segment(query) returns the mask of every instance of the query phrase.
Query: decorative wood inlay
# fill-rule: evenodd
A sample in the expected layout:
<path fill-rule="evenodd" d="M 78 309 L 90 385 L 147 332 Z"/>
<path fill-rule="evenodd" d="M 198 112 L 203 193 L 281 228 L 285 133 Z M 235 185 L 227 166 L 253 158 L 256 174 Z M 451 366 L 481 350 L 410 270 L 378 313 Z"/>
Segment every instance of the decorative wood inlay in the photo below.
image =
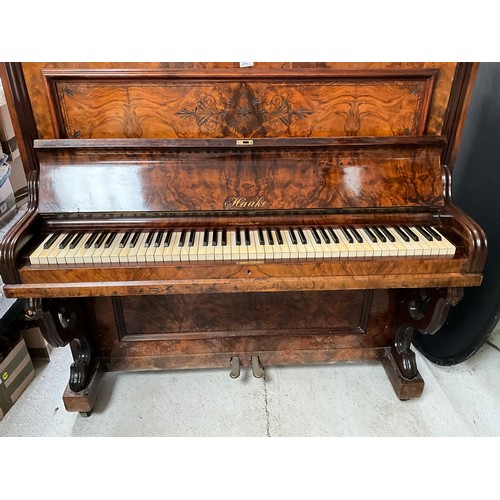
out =
<path fill-rule="evenodd" d="M 107 72 L 94 69 L 81 71 L 65 70 L 42 70 L 46 81 L 56 138 L 147 138 L 290 137 L 381 136 L 422 135 L 425 129 L 436 70 L 360 71 L 339 72 L 330 70 L 292 71 L 272 70 L 241 73 L 220 69 L 203 71 L 130 70 Z"/>

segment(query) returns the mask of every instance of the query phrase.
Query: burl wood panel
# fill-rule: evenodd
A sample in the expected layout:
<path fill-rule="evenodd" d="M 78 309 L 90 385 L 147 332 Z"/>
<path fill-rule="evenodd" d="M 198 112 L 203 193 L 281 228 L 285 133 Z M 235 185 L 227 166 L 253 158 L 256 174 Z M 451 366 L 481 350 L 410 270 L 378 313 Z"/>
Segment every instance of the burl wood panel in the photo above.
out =
<path fill-rule="evenodd" d="M 137 148 L 83 147 L 85 141 L 79 141 L 80 147 L 39 149 L 40 166 L 39 213 L 190 212 L 232 210 L 286 210 L 400 207 L 440 207 L 444 204 L 440 163 L 440 145 L 420 142 L 403 146 L 391 143 L 339 144 L 316 149 L 306 147 L 280 147 L 279 143 L 269 149 L 227 147 L 199 149 L 183 141 L 184 149 L 148 146 L 148 141 L 141 141 Z"/>
<path fill-rule="evenodd" d="M 373 73 L 368 71 L 352 72 L 347 75 L 328 71 L 306 72 L 241 73 L 236 75 L 206 70 L 202 73 L 142 70 L 141 74 L 91 71 L 70 72 L 46 70 L 44 74 L 49 89 L 50 103 L 56 126 L 56 136 L 63 138 L 135 138 L 306 137 L 420 135 L 424 132 L 435 72 Z"/>
<path fill-rule="evenodd" d="M 239 68 L 237 63 L 85 63 L 22 63 L 28 89 L 40 138 L 55 138 L 64 136 L 58 134 L 59 124 L 56 119 L 56 106 L 51 110 L 47 90 L 47 81 L 42 71 L 58 73 L 68 71 L 83 73 L 87 71 L 117 73 L 144 71 L 180 73 L 190 71 L 202 76 L 211 72 L 232 71 L 236 79 L 252 78 L 255 73 L 270 72 L 288 74 L 295 72 L 309 74 L 321 71 L 336 75 L 351 71 L 377 71 L 379 75 L 399 71 L 403 73 L 410 71 L 424 73 L 429 70 L 439 70 L 436 77 L 431 98 L 428 119 L 423 133 L 438 136 L 441 132 L 454 74 L 456 63 L 435 63 L 429 62 L 401 63 L 255 63 L 254 68 Z M 374 130 L 379 125 L 386 130 L 391 128 L 386 120 L 372 115 L 369 121 L 365 112 L 382 111 L 382 116 L 387 113 L 383 110 L 391 106 L 390 99 L 396 97 L 396 85 L 387 96 L 389 100 L 381 99 L 379 105 L 374 106 L 370 99 L 365 100 L 360 92 L 348 94 L 348 100 L 338 100 L 339 107 L 331 111 L 339 111 L 340 115 L 330 116 L 325 119 L 337 124 L 335 129 L 330 126 L 322 127 L 326 133 L 327 127 L 338 136 L 353 133 L 359 125 L 358 134 L 365 134 L 370 128 L 360 129 L 370 124 L 376 135 L 383 135 L 382 130 Z M 123 89 L 118 96 L 121 103 L 121 120 L 106 120 L 106 126 L 119 131 L 118 137 L 128 137 L 123 133 L 134 134 L 141 133 L 144 138 L 150 133 L 157 134 L 152 124 L 156 119 L 162 130 L 167 130 L 169 134 L 178 133 L 159 120 L 157 109 L 151 118 L 146 118 L 144 112 L 149 106 L 146 102 L 137 100 L 134 94 L 135 90 L 128 88 L 128 95 Z M 307 99 L 290 102 L 287 94 L 283 94 L 284 99 L 262 101 L 262 93 L 253 94 L 261 99 L 260 104 L 267 101 L 268 107 L 264 107 L 265 115 L 270 111 L 275 120 L 275 124 L 284 134 L 293 133 L 305 134 L 308 128 L 300 124 L 295 113 L 300 108 L 309 109 L 311 103 Z M 201 90 L 197 95 L 191 98 L 186 106 L 179 107 L 174 103 L 175 112 L 186 109 L 191 119 L 182 125 L 179 114 L 180 132 L 185 127 L 190 129 L 188 137 L 212 136 L 217 127 L 212 130 L 205 130 L 210 119 L 204 120 L 198 103 L 217 114 L 226 109 L 232 110 L 232 106 L 220 105 L 215 107 L 204 102 Z M 71 119 L 79 117 L 80 90 L 71 96 L 63 95 L 64 105 L 71 115 Z M 80 129 L 80 134 L 89 133 L 89 128 L 84 121 L 70 123 L 65 131 L 70 137 Z M 100 137 L 100 133 L 109 134 L 109 129 L 103 127 L 98 118 L 93 125 L 93 137 Z M 238 119 L 248 120 L 244 130 L 255 130 L 258 135 L 263 133 L 264 129 L 256 130 L 255 125 L 249 126 L 251 113 Z M 407 94 L 406 100 L 399 102 L 410 108 L 416 104 L 415 97 Z M 83 103 L 93 100 L 100 101 L 106 106 L 101 94 L 93 95 L 88 94 Z M 312 123 L 309 127 L 311 134 L 324 133 Z M 405 133 L 405 125 L 392 126 L 394 132 Z M 133 119 L 133 109 L 143 110 L 135 114 L 140 117 L 138 121 Z M 245 100 L 245 92 L 234 94 L 241 99 L 240 104 Z M 197 112 L 199 124 L 189 112 Z M 295 123 L 290 130 L 291 123 L 286 124 L 288 117 Z M 92 92 L 89 85 L 85 83 L 87 91 Z M 59 116 L 64 123 L 64 115 L 59 112 Z M 125 117 L 129 125 L 123 126 Z M 319 102 L 323 102 L 322 96 L 318 96 Z M 222 96 L 226 98 L 227 94 L 222 91 Z M 67 107 L 73 96 L 73 103 Z M 59 90 L 64 93 L 64 85 Z M 70 92 L 76 89 L 67 87 Z M 74 125 L 79 122 L 79 129 Z M 248 109 L 252 109 L 251 101 Z M 362 120 L 358 126 L 358 118 Z"/>
<path fill-rule="evenodd" d="M 232 304 L 232 294 L 221 296 L 205 295 L 200 298 L 204 311 L 214 304 L 212 316 L 207 317 L 201 310 L 199 317 L 191 308 L 192 303 L 186 298 L 187 302 L 174 298 L 181 309 L 175 315 L 187 318 L 179 323 L 171 324 L 172 318 L 164 313 L 170 308 L 166 305 L 147 310 L 151 318 L 141 326 L 132 316 L 141 304 L 150 304 L 153 298 L 156 304 L 166 304 L 171 297 L 146 297 L 129 298 L 121 297 L 92 299 L 97 327 L 93 333 L 100 348 L 100 356 L 109 360 L 113 358 L 129 359 L 140 358 L 139 366 L 160 367 L 164 365 L 180 368 L 189 366 L 188 356 L 204 355 L 213 356 L 244 352 L 280 352 L 291 358 L 298 352 L 318 352 L 331 349 L 344 349 L 350 354 L 362 348 L 379 348 L 389 345 L 390 331 L 399 292 L 383 290 L 356 292 L 311 292 L 304 295 L 304 305 L 298 305 L 304 316 L 296 314 L 297 325 L 286 334 L 285 328 L 291 323 L 280 309 L 293 313 L 285 303 L 278 307 L 278 298 L 267 296 L 274 308 L 265 305 L 265 301 L 255 302 L 253 296 L 263 294 L 241 294 L 236 303 L 243 318 L 251 316 L 244 309 L 250 309 L 261 330 L 244 329 L 252 322 L 238 323 L 236 312 L 230 313 L 224 310 Z M 232 322 L 233 332 L 225 324 L 222 332 L 208 330 L 218 322 L 212 317 L 220 314 Z M 139 332 L 123 337 L 124 327 L 123 322 L 125 316 Z M 167 333 L 172 328 L 179 327 L 180 331 Z M 360 350 L 356 355 L 360 360 L 364 354 Z M 156 329 L 146 326 L 150 322 L 156 325 Z M 185 366 L 175 366 L 181 359 Z M 208 328 L 203 331 L 203 322 Z M 190 331 L 195 326 L 199 331 Z M 301 294 L 293 294 L 297 299 Z M 148 328 L 155 331 L 144 332 Z"/>
<path fill-rule="evenodd" d="M 206 337 L 215 333 L 220 336 L 272 334 L 316 333 L 365 333 L 368 313 L 370 306 L 371 291 L 328 291 L 312 293 L 302 292 L 277 293 L 191 294 L 163 296 L 136 296 L 117 298 L 114 302 L 120 339 L 131 340 L 139 340 L 148 338 L 173 337 L 177 334 L 197 335 L 201 333 Z"/>

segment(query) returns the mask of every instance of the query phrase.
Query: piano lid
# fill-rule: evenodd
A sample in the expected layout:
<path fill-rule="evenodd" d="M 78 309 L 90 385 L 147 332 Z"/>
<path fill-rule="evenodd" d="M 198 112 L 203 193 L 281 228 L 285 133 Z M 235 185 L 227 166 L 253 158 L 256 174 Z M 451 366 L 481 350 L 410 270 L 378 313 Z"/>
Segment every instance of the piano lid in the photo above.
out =
<path fill-rule="evenodd" d="M 35 145 L 40 162 L 39 212 L 43 214 L 82 213 L 128 213 L 163 212 L 184 214 L 201 212 L 336 211 L 345 209 L 438 208 L 444 205 L 440 155 L 445 139 L 434 137 L 378 137 L 374 138 L 307 139 L 259 139 L 242 143 L 234 139 L 153 140 L 149 139 L 122 140 L 40 140 Z"/>

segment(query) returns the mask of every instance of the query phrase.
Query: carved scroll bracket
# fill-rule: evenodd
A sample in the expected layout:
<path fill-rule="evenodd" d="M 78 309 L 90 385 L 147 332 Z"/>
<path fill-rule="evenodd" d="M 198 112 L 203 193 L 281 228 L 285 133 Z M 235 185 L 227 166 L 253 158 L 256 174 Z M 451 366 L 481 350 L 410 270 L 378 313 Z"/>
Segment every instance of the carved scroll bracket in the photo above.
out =
<path fill-rule="evenodd" d="M 440 329 L 446 320 L 450 307 L 458 304 L 463 296 L 463 288 L 441 288 L 439 289 L 410 289 L 403 291 L 391 348 L 391 353 L 403 377 L 407 379 L 414 379 L 418 374 L 414 352 L 410 348 L 414 332 L 418 331 L 424 334 L 434 334 Z"/>
<path fill-rule="evenodd" d="M 48 342 L 55 347 L 62 347 L 70 343 L 75 361 L 70 367 L 69 387 L 74 392 L 79 392 L 85 389 L 87 385 L 94 368 L 92 343 L 87 339 L 90 327 L 88 320 L 88 315 L 82 302 L 76 299 L 60 300 L 49 300 L 31 299 L 27 302 L 26 315 L 29 319 L 36 320 L 43 335 Z"/>

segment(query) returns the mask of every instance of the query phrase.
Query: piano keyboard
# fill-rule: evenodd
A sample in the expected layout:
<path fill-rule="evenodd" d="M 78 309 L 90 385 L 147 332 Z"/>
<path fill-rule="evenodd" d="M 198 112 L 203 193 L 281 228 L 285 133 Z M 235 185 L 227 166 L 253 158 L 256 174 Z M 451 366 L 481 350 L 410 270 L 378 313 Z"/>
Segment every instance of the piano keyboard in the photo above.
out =
<path fill-rule="evenodd" d="M 54 265 L 58 266 L 88 264 L 96 265 L 107 264 L 224 261 L 283 261 L 295 259 L 316 260 L 355 258 L 454 256 L 455 248 L 438 229 L 428 226 L 371 226 L 357 227 L 345 227 L 281 228 L 183 229 L 150 231 L 57 233 L 49 234 L 29 257 L 30 263 L 36 265 Z"/>

